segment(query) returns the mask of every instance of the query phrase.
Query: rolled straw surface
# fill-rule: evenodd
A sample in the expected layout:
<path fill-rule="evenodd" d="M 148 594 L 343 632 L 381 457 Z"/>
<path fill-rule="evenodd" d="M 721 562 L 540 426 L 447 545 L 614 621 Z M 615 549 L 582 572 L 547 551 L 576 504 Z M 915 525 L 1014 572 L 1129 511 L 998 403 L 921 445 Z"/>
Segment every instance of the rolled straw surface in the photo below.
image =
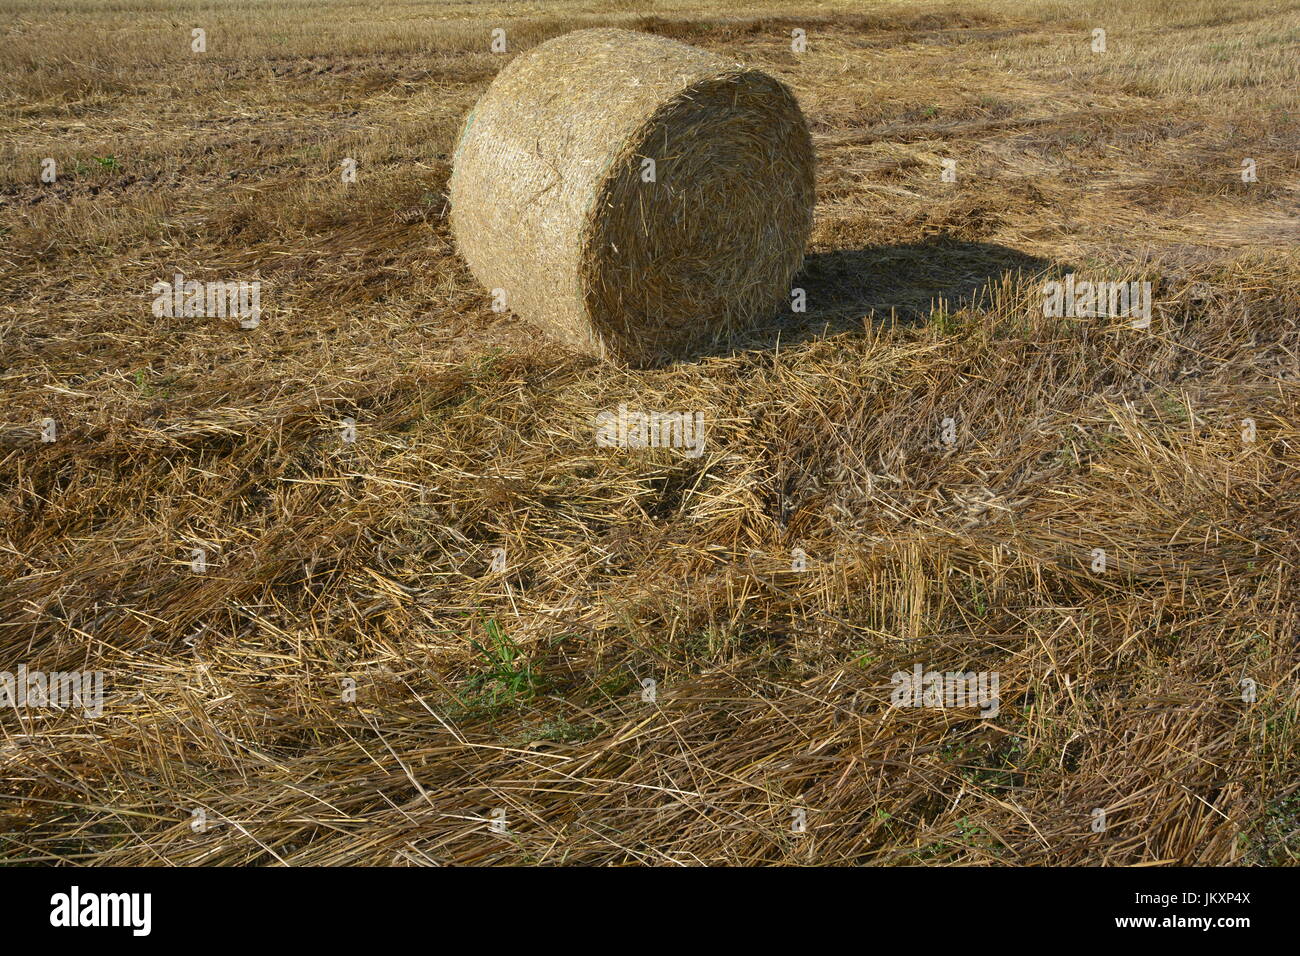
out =
<path fill-rule="evenodd" d="M 460 252 L 479 281 L 509 308 L 560 341 L 605 357 L 636 364 L 689 354 L 789 304 L 790 281 L 800 266 L 812 219 L 814 159 L 806 123 L 790 90 L 772 77 L 675 41 L 617 28 L 580 30 L 552 39 L 515 58 L 502 69 L 467 118 L 456 148 L 451 179 L 451 225 Z"/>

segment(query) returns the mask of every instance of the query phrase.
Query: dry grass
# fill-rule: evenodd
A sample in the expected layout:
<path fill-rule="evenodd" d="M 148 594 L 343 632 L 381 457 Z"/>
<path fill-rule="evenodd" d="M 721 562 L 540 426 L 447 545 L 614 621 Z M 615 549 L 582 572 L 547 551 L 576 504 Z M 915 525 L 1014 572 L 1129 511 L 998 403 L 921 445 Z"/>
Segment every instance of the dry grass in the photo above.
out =
<path fill-rule="evenodd" d="M 0 60 L 4 139 L 0 218 L 0 669 L 103 670 L 108 696 L 100 719 L 28 707 L 0 715 L 0 859 L 78 864 L 709 863 L 1294 864 L 1300 856 L 1296 607 L 1300 388 L 1295 3 L 957 3 L 823 6 L 805 16 L 744 5 L 503 5 L 490 23 L 479 6 L 280 4 L 205 13 L 169 0 L 112 6 L 5 2 Z M 603 23 L 649 29 L 746 61 L 791 85 L 809 118 L 818 155 L 818 207 L 803 285 L 810 307 L 698 361 L 652 370 L 624 370 L 545 345 L 524 322 L 497 313 L 451 249 L 446 220 L 447 162 L 460 119 L 499 67 L 486 30 L 506 26 L 513 53 L 567 30 Z M 1149 331 L 1115 319 L 1044 318 L 1040 274 L 1068 271 L 1101 279 L 1150 278 L 1157 306 Z M 154 318 L 150 286 L 178 272 L 197 279 L 261 279 L 264 320 L 256 330 L 219 318 Z M 890 675 L 914 665 L 1000 673 L 1000 713 L 889 707 Z M 616 406 L 704 413 L 705 454 L 596 447 L 593 416 Z M 190 26 L 208 27 L 209 52 L 189 54 Z M 340 158 L 359 159 L 359 182 L 339 182 Z M 57 184 L 36 180 L 44 156 L 59 160 Z M 809 53 L 789 52 L 792 28 L 808 29 Z M 1109 31 L 1106 55 L 1087 48 L 1095 26 Z M 1259 182 L 1240 181 L 1241 158 L 1257 159 Z M 940 182 L 940 160 L 957 159 L 958 182 Z M 191 573 L 193 548 L 210 553 L 208 573 Z M 58 441 L 39 440 L 44 418 L 57 420 Z"/>

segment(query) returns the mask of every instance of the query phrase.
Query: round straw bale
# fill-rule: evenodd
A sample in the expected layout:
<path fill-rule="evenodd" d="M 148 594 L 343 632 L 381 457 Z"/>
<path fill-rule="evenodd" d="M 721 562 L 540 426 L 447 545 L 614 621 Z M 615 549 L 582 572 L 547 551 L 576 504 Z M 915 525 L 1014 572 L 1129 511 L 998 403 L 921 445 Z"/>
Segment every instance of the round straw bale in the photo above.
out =
<path fill-rule="evenodd" d="M 772 77 L 675 41 L 617 28 L 579 30 L 546 42 L 506 64 L 467 117 L 455 152 L 450 186 L 451 224 L 460 251 L 477 279 L 510 309 L 561 341 L 607 358 L 637 364 L 684 356 L 776 311 L 789 300 L 791 280 L 801 264 L 812 220 L 814 157 L 807 126 L 791 91 Z"/>

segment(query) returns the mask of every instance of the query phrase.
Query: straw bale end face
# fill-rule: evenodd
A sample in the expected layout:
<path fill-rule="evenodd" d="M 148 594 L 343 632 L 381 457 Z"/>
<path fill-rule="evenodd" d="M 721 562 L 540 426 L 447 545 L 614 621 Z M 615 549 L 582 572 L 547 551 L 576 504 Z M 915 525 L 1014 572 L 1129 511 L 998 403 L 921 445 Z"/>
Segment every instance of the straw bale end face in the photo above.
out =
<path fill-rule="evenodd" d="M 467 117 L 454 157 L 451 184 L 451 224 L 459 250 L 478 280 L 514 311 L 562 342 L 610 359 L 639 365 L 690 355 L 786 307 L 812 223 L 814 158 L 806 123 L 790 90 L 772 77 L 678 42 L 625 30 L 601 28 L 577 31 L 548 41 L 508 63 Z"/>

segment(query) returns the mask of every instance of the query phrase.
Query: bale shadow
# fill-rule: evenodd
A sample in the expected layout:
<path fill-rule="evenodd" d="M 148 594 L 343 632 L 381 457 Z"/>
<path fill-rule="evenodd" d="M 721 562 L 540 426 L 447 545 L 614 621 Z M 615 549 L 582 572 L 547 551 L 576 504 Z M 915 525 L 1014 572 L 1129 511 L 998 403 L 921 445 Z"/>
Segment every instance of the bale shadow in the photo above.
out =
<path fill-rule="evenodd" d="M 837 332 L 862 329 L 866 320 L 912 323 L 926 321 L 937 307 L 952 311 L 978 300 L 990 284 L 997 284 L 1004 275 L 1031 277 L 1052 270 L 1068 270 L 1069 266 L 995 243 L 960 240 L 943 234 L 919 242 L 809 253 L 792 286 L 806 291 L 806 312 L 788 312 L 723 346 L 691 357 L 730 354 L 735 351 L 766 350 Z"/>

